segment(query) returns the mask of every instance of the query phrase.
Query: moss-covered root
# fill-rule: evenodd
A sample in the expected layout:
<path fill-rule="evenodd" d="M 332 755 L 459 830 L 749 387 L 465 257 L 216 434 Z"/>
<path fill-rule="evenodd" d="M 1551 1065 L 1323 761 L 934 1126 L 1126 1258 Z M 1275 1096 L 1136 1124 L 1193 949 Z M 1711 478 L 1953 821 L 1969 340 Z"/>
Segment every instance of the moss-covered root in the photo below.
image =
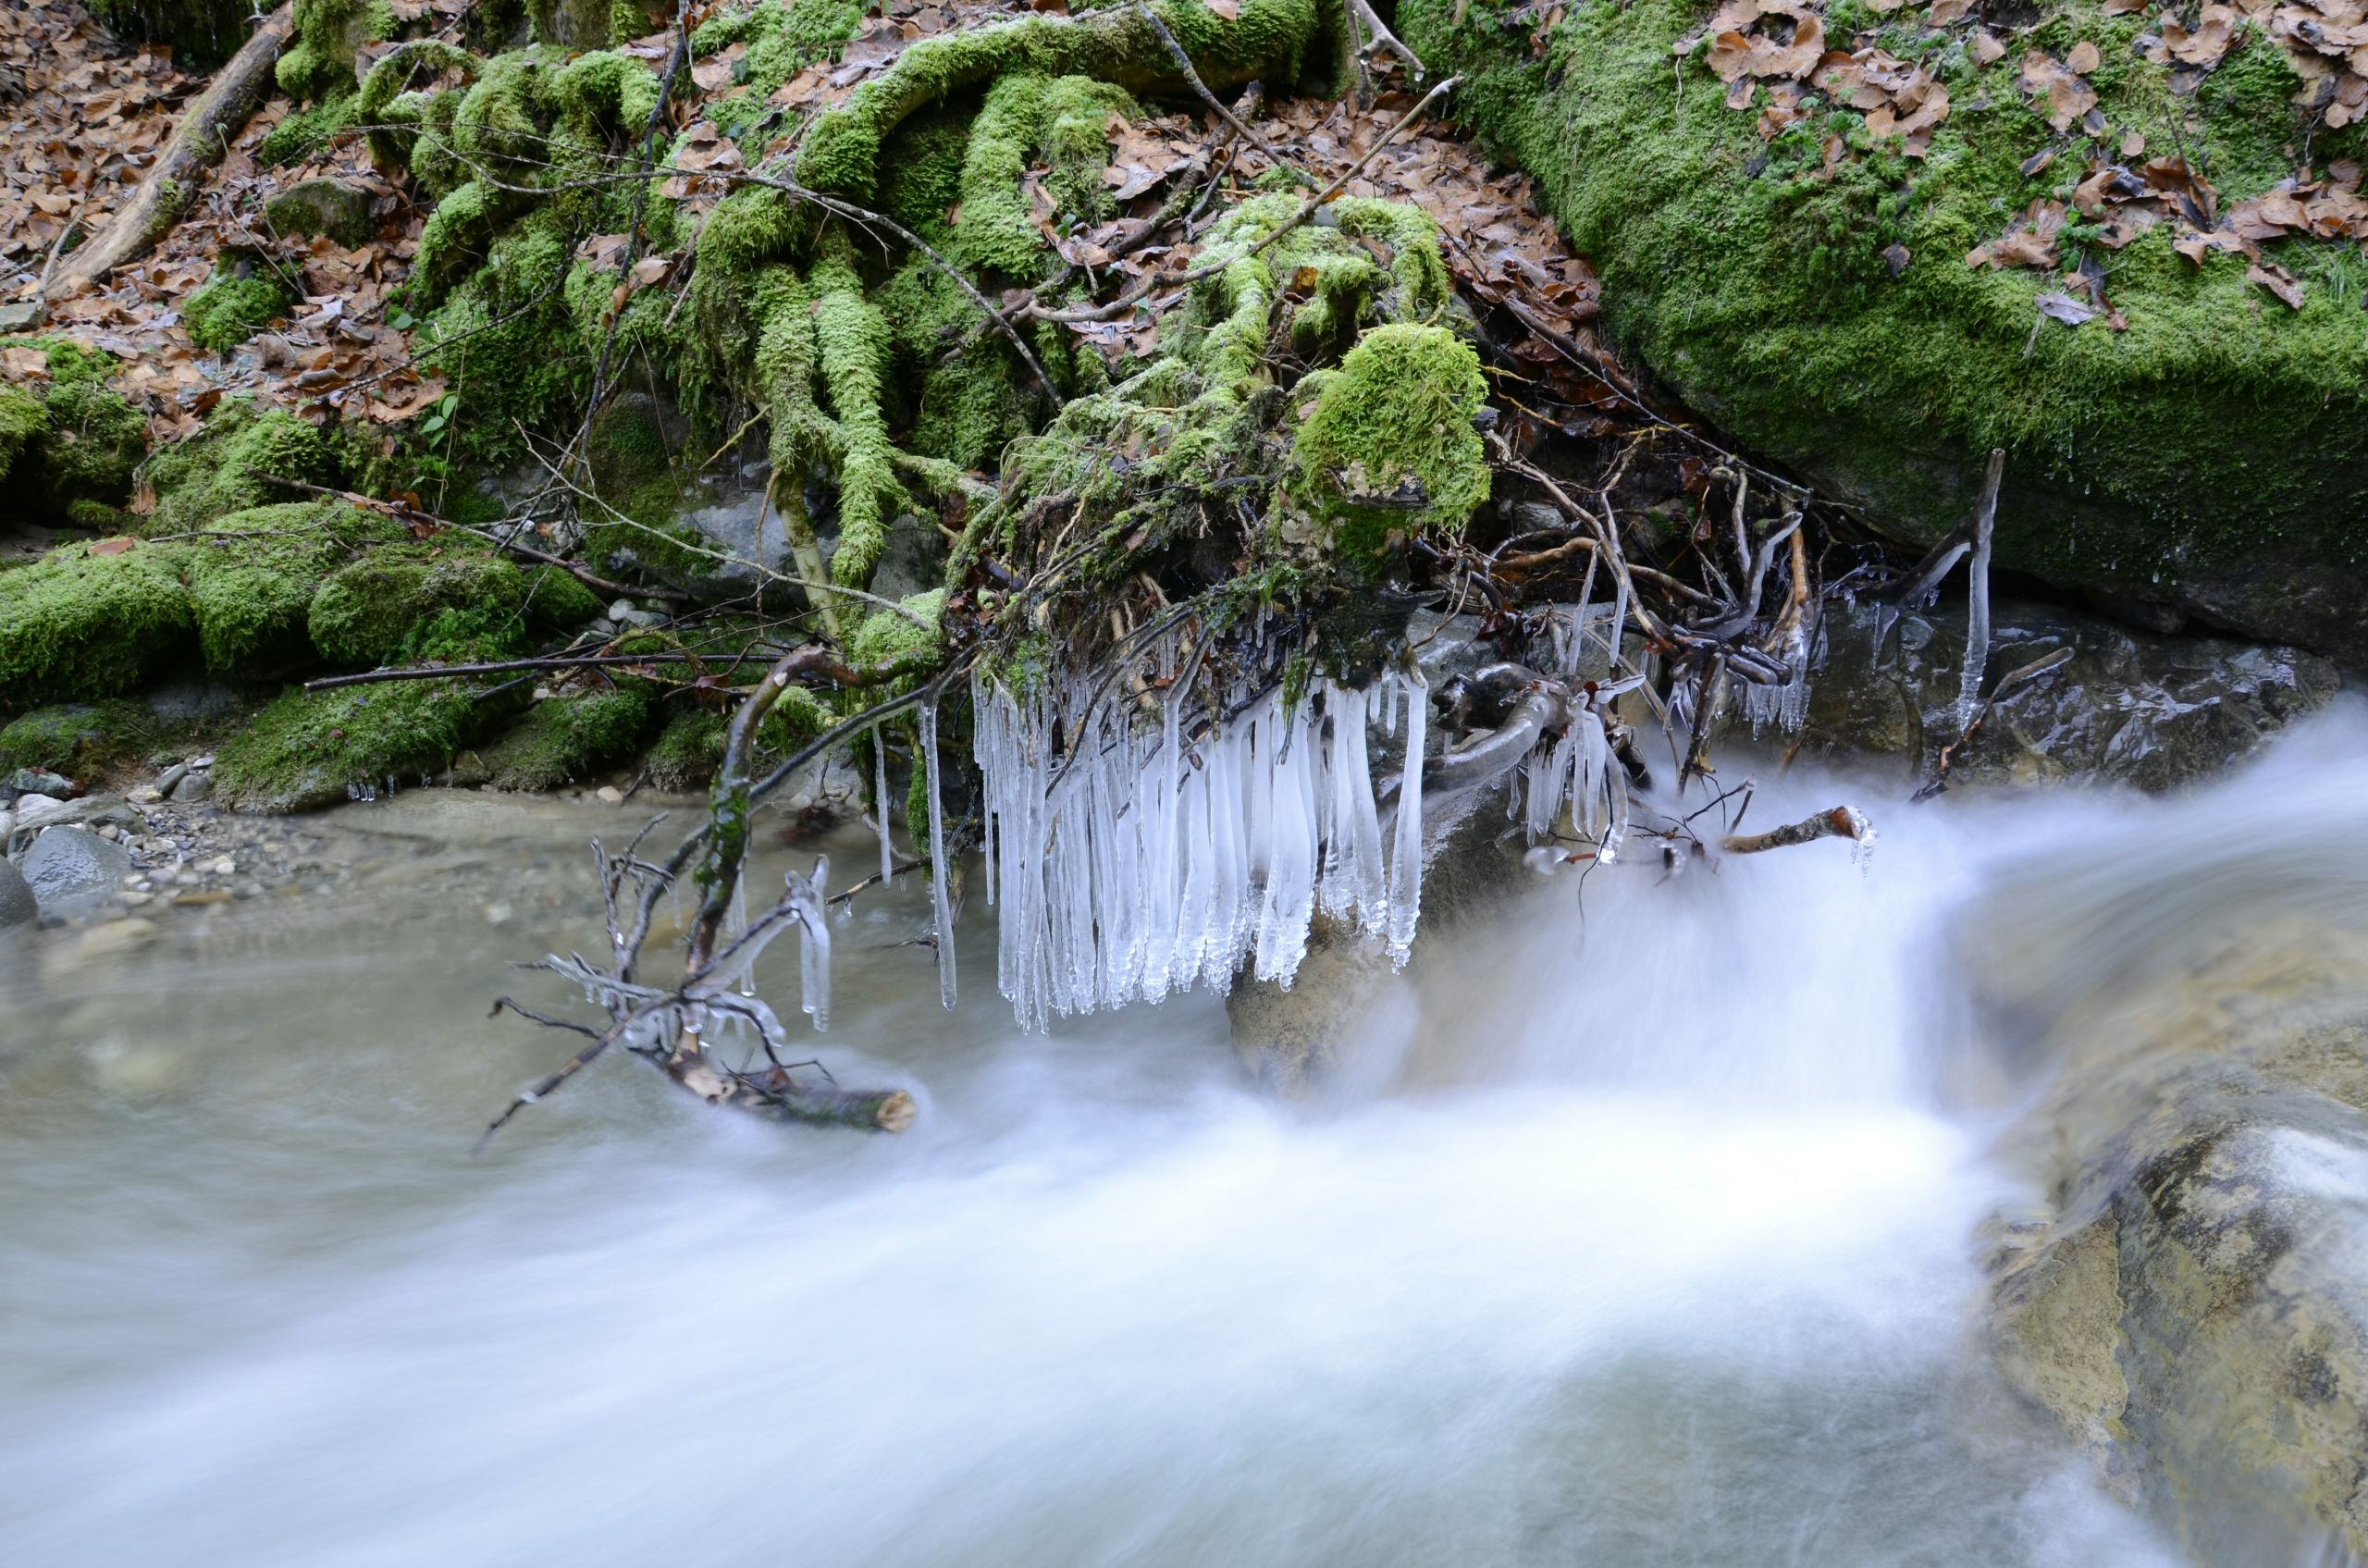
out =
<path fill-rule="evenodd" d="M 931 105 L 1009 74 L 1093 79 L 1141 93 L 1188 94 L 1190 91 L 1153 29 L 1135 6 L 1123 6 L 1069 17 L 1036 17 L 923 40 L 907 48 L 888 72 L 863 86 L 846 105 L 818 120 L 799 159 L 799 176 L 808 185 L 861 199 L 870 197 L 882 173 L 880 155 L 885 141 L 906 119 Z M 1158 8 L 1210 89 L 1223 93 L 1258 79 L 1278 91 L 1331 69 L 1335 55 L 1324 43 L 1338 32 L 1340 6 L 1319 0 L 1244 0 L 1231 22 L 1201 5 L 1164 0 Z"/>
<path fill-rule="evenodd" d="M 426 678 L 318 692 L 292 691 L 264 710 L 248 728 L 220 748 L 215 773 L 217 797 L 237 809 L 284 812 L 308 810 L 419 784 L 445 771 L 486 722 L 482 693 L 473 682 Z"/>

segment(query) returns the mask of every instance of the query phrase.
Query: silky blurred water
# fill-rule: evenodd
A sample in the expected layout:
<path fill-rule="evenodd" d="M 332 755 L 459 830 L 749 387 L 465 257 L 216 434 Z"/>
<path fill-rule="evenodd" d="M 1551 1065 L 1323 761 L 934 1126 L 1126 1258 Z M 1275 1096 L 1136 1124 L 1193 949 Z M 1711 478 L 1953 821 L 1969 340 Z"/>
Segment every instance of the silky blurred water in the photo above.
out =
<path fill-rule="evenodd" d="M 638 813 L 424 792 L 333 819 L 352 875 L 336 890 L 177 914 L 144 951 L 107 957 L 48 932 L 0 975 L 0 1561 L 13 1565 L 570 1563 L 1490 1565 L 2140 1565 L 2175 1561 L 1990 1374 L 1980 1337 L 1979 1227 L 2033 1196 L 1987 1154 L 2028 1073 L 1988 1042 L 1961 967 L 1960 910 L 2050 900 L 2031 864 L 2110 882 L 2136 843 L 2225 832 L 2238 790 L 2165 807 L 2097 794 L 1906 806 L 1898 784 L 1795 772 L 1759 792 L 1753 826 L 1851 799 L 1881 828 L 1868 866 L 1833 841 L 1663 876 L 1643 864 L 1543 884 L 1484 926 L 1444 937 L 1376 1002 L 1343 1089 L 1312 1105 L 1274 1102 L 1235 1063 L 1220 1003 L 1197 994 L 1026 1036 L 993 993 L 993 921 L 974 904 L 961 928 L 962 1005 L 938 1007 L 923 882 L 864 899 L 838 932 L 833 1031 L 814 1045 L 844 1083 L 909 1085 L 923 1115 L 903 1138 L 780 1129 L 700 1109 L 635 1061 L 604 1062 L 471 1155 L 486 1119 L 572 1045 L 487 1006 L 504 991 L 558 1008 L 571 998 L 510 962 L 598 941 L 584 838 L 628 833 Z M 2368 783 L 2368 730 L 2349 711 L 2288 745 Z M 796 955 L 783 943 L 764 988 L 793 1004 Z M 833 843 L 842 885 L 875 853 L 859 835 Z"/>

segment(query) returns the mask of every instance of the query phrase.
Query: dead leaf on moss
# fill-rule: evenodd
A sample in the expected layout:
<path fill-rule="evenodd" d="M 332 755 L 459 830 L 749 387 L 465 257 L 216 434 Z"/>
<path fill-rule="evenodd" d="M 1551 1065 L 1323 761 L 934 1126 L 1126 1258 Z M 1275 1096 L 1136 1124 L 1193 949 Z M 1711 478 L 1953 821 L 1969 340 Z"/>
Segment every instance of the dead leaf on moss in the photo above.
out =
<path fill-rule="evenodd" d="M 2074 73 L 2084 77 L 2097 69 L 2102 63 L 2101 52 L 2093 42 L 2084 39 L 2076 43 L 2066 57 L 2066 67 Z"/>
<path fill-rule="evenodd" d="M 2097 94 L 2090 85 L 2048 54 L 2035 50 L 2027 54 L 2019 68 L 2017 86 L 2028 96 L 2046 98 L 2044 115 L 2056 132 L 2066 132 L 2097 106 Z"/>
<path fill-rule="evenodd" d="M 1978 67 L 1985 68 L 2002 58 L 2006 52 L 2005 45 L 1986 29 L 1976 29 L 1968 43 L 1968 52 Z"/>
<path fill-rule="evenodd" d="M 2264 259 L 2255 261 L 2248 266 L 2247 279 L 2265 289 L 2291 309 L 2299 311 L 2303 304 L 2303 293 L 2299 281 L 2282 266 Z"/>

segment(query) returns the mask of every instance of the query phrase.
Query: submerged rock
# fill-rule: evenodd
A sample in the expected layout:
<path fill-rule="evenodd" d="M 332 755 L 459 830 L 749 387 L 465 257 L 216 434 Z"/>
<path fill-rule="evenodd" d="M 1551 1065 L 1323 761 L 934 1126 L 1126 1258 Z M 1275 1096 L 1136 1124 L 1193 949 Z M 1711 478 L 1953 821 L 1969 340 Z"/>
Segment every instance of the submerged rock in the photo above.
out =
<path fill-rule="evenodd" d="M 2368 940 L 2289 920 L 2253 927 L 2179 975 L 2156 975 L 2139 994 L 2078 1008 L 2054 1031 L 2073 1060 L 2023 1135 L 2059 1194 L 2054 1213 L 2008 1227 L 1993 1260 L 1992 1335 L 2008 1377 L 2072 1428 L 2123 1493 L 2171 1520 L 2201 1562 L 2269 1561 L 2265 1540 L 2329 1529 L 2355 1550 L 2368 1549 Z"/>
<path fill-rule="evenodd" d="M 1994 606 L 1992 647 L 1986 685 L 2061 648 L 2075 648 L 2071 661 L 2001 701 L 1950 768 L 1950 784 L 2106 779 L 2156 793 L 2193 781 L 2246 758 L 2293 719 L 2326 702 L 2339 685 L 2334 665 L 2309 652 L 2220 637 L 2156 636 L 2053 606 L 2004 600 Z M 1962 603 L 1934 611 L 1894 612 L 1866 605 L 1829 618 L 1826 659 L 1814 676 L 1804 746 L 1810 752 L 1898 758 L 1911 779 L 1930 777 L 1938 754 L 1963 728 L 1956 709 L 1967 616 Z"/>

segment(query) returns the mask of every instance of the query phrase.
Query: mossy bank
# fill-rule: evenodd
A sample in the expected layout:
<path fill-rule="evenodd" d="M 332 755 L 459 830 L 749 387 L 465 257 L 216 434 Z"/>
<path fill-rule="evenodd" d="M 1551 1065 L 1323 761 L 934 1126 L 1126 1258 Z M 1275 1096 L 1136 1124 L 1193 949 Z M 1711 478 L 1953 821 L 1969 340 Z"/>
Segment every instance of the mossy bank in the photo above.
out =
<path fill-rule="evenodd" d="M 1992 444 L 2010 452 L 1998 527 L 1999 563 L 2067 584 L 2173 606 L 2238 629 L 2368 661 L 2368 331 L 2356 241 L 2263 239 L 2260 260 L 2291 278 L 2299 309 L 2248 277 L 2253 259 L 2217 243 L 2194 261 L 2173 249 L 2179 223 L 2119 233 L 2091 179 L 2129 179 L 2150 158 L 2178 157 L 2210 188 L 2199 216 L 2224 228 L 2236 203 L 2361 154 L 2362 135 L 2293 102 L 2303 84 L 2281 45 L 2248 21 L 2208 68 L 2164 56 L 2163 18 L 2149 11 L 2110 16 L 2086 3 L 1985 17 L 1960 5 L 1878 8 L 1851 0 L 1800 9 L 1797 82 L 1713 37 L 1710 7 L 1681 0 L 1575 4 L 1549 31 L 1497 0 L 1406 0 L 1400 29 L 1436 70 L 1463 73 L 1456 111 L 1499 152 L 1533 173 L 1575 242 L 1600 268 L 1611 336 L 1740 440 L 1796 468 L 1902 540 L 1930 541 L 1964 520 Z M 1945 91 L 1946 115 L 1911 139 L 1896 130 L 1911 118 L 1815 77 L 1822 48 L 1919 72 Z M 1973 265 L 1968 257 L 2029 219 L 2034 203 L 2056 204 L 2043 266 Z M 1729 6 L 1719 26 L 1754 25 L 1747 8 Z"/>

